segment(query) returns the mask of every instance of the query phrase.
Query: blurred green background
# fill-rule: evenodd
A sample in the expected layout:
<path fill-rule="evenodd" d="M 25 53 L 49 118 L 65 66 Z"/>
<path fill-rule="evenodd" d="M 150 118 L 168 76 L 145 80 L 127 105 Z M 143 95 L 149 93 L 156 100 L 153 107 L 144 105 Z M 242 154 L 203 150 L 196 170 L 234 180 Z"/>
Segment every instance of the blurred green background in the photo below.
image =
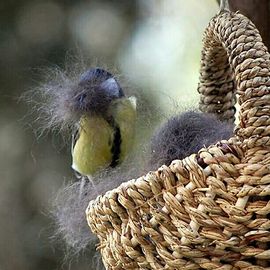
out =
<path fill-rule="evenodd" d="M 199 73 L 199 64 L 202 33 L 210 18 L 216 13 L 218 8 L 215 0 L 165 0 L 125 0 L 67 1 L 2 0 L 0 6 L 0 159 L 0 270 L 90 269 L 90 256 L 86 253 L 72 259 L 65 259 L 65 250 L 62 243 L 52 240 L 53 226 L 49 215 L 50 203 L 57 189 L 72 178 L 72 172 L 70 168 L 70 150 L 63 143 L 59 135 L 37 136 L 31 118 L 26 116 L 30 109 L 28 104 L 18 99 L 24 92 L 38 83 L 37 69 L 58 65 L 63 68 L 67 54 L 85 56 L 90 59 L 93 67 L 97 63 L 116 68 L 126 79 L 131 88 L 141 89 L 146 96 L 151 97 L 152 106 L 165 115 L 173 114 L 178 108 L 195 105 L 198 97 L 196 91 Z"/>

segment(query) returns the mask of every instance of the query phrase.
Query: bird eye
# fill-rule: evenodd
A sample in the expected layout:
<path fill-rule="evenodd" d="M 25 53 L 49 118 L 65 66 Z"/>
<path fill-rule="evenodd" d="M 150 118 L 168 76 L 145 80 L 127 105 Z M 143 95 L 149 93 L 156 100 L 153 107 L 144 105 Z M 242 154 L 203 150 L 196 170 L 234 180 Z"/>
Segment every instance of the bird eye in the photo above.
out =
<path fill-rule="evenodd" d="M 104 72 L 105 71 L 99 68 L 96 68 L 95 71 L 95 75 L 98 76 L 102 75 Z"/>
<path fill-rule="evenodd" d="M 86 94 L 84 93 L 82 94 L 80 94 L 77 99 L 78 102 L 80 107 L 83 106 L 84 101 L 86 97 Z"/>

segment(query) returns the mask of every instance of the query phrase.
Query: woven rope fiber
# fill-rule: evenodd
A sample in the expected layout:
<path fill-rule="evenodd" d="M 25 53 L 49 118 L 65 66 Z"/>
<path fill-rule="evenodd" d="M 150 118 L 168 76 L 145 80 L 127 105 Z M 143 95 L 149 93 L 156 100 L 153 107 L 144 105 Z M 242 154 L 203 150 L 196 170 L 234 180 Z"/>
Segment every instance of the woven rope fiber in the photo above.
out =
<path fill-rule="evenodd" d="M 255 26 L 243 15 L 225 10 L 221 12 L 212 19 L 204 34 L 200 82 L 198 89 L 200 96 L 200 109 L 205 112 L 215 113 L 223 120 L 234 121 L 236 94 L 239 94 L 240 120 L 233 137 L 227 141 L 222 141 L 182 160 L 174 160 L 169 167 L 163 166 L 155 172 L 150 172 L 145 176 L 125 182 L 115 189 L 91 201 L 86 211 L 88 222 L 91 229 L 98 237 L 100 242 L 98 248 L 101 253 L 106 269 L 225 269 L 270 269 L 270 154 L 270 92 L 270 56 Z"/>

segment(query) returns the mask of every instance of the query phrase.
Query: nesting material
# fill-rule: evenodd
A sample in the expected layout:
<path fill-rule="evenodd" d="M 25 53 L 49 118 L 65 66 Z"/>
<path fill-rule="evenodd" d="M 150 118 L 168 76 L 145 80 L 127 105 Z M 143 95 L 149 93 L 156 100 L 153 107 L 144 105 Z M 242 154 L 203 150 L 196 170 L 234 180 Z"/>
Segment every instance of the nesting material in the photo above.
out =
<path fill-rule="evenodd" d="M 78 122 L 82 115 L 101 114 L 106 114 L 106 108 L 108 108 L 108 104 L 115 98 L 122 97 L 124 94 L 118 82 L 118 78 L 102 68 L 89 68 L 83 65 L 67 63 L 68 69 L 62 69 L 58 67 L 46 69 L 42 73 L 43 76 L 42 83 L 26 93 L 23 98 L 30 103 L 36 115 L 38 113 L 38 119 L 39 124 L 42 124 L 42 131 L 55 129 L 60 130 L 64 130 L 72 128 Z M 111 94 L 115 91 L 115 95 Z"/>
<path fill-rule="evenodd" d="M 157 169 L 164 164 L 168 166 L 174 159 L 182 159 L 194 153 L 198 152 L 201 148 L 210 146 L 222 140 L 229 139 L 233 133 L 233 124 L 231 124 L 218 120 L 215 115 L 192 111 L 187 111 L 171 118 L 160 127 L 155 133 L 151 141 L 151 150 L 150 167 L 153 169 Z"/>
<path fill-rule="evenodd" d="M 60 189 L 53 205 L 52 215 L 55 223 L 56 231 L 56 236 L 59 236 L 67 245 L 69 247 L 76 253 L 87 247 L 91 242 L 95 245 L 96 239 L 90 231 L 85 218 L 85 210 L 87 206 L 89 201 L 89 197 L 87 195 L 92 188 L 88 182 L 86 185 L 84 191 L 85 192 L 84 196 L 80 196 L 80 182 L 75 182 L 77 183 L 70 184 Z"/>
<path fill-rule="evenodd" d="M 92 200 L 101 194 L 103 194 L 107 191 L 115 188 L 127 179 L 131 179 L 141 174 L 139 168 L 134 167 L 127 170 L 127 160 L 124 164 L 114 169 L 105 170 L 94 177 L 91 183 L 87 178 L 83 177 L 75 183 L 70 183 L 60 189 L 52 206 L 52 211 L 51 211 L 55 225 L 55 233 L 57 238 L 63 239 L 68 249 L 71 249 L 75 254 L 82 251 L 91 245 L 95 245 L 97 240 L 96 236 L 92 234 L 88 225 L 87 224 L 86 215 L 85 211 L 90 200 Z M 82 187 L 81 185 L 83 180 L 84 186 Z"/>

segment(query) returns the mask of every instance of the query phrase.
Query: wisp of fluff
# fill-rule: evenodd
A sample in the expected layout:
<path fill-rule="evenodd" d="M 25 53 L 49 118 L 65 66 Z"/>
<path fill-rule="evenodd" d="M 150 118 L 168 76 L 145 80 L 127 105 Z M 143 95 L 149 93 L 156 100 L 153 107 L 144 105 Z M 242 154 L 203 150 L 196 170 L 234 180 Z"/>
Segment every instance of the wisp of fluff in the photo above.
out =
<path fill-rule="evenodd" d="M 99 67 L 93 68 L 89 68 L 85 66 L 81 67 L 74 65 L 74 69 L 70 68 L 65 71 L 58 67 L 47 69 L 43 72 L 43 78 L 38 86 L 27 92 L 22 98 L 31 104 L 33 113 L 37 115 L 37 120 L 42 128 L 42 132 L 45 130 L 52 130 L 56 129 L 63 130 L 71 128 L 77 123 L 82 115 L 87 114 L 104 114 L 111 100 L 125 95 L 118 82 L 117 76 L 113 75 L 109 72 Z"/>
<path fill-rule="evenodd" d="M 222 122 L 213 115 L 194 111 L 187 111 L 171 118 L 160 127 L 155 133 L 151 141 L 151 149 L 149 167 L 153 170 L 157 169 L 164 164 L 168 166 L 174 159 L 182 159 L 194 153 L 198 152 L 201 148 L 209 146 L 216 143 L 221 140 L 229 139 L 233 134 L 234 125 L 228 123 Z"/>
<path fill-rule="evenodd" d="M 76 254 L 85 249 L 91 245 L 95 245 L 97 238 L 91 231 L 87 223 L 85 211 L 90 201 L 94 199 L 99 195 L 104 193 L 117 187 L 122 183 L 130 179 L 139 177 L 140 165 L 135 166 L 130 169 L 130 161 L 126 161 L 118 167 L 104 171 L 94 177 L 93 181 L 95 186 L 90 181 L 86 181 L 82 192 L 81 187 L 81 180 L 77 182 L 69 184 L 60 189 L 53 205 L 52 214 L 56 229 L 55 238 L 62 238 L 71 251 Z"/>

